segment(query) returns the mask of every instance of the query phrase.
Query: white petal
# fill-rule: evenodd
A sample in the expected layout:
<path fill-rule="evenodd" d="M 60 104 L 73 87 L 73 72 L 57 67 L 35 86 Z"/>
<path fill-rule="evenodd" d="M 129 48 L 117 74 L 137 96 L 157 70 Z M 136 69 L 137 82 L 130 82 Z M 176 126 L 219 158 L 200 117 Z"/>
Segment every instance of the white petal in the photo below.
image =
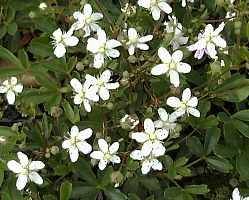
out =
<path fill-rule="evenodd" d="M 170 70 L 169 72 L 170 80 L 170 84 L 171 82 L 174 86 L 175 87 L 179 87 L 180 81 L 178 72 L 174 70 Z"/>
<path fill-rule="evenodd" d="M 210 24 L 208 24 L 205 28 L 205 32 L 206 34 L 211 33 L 213 33 L 214 29 L 212 25 Z"/>
<path fill-rule="evenodd" d="M 82 19 L 83 18 L 83 14 L 79 11 L 77 11 L 73 13 L 73 17 L 76 19 Z"/>
<path fill-rule="evenodd" d="M 181 63 L 177 64 L 177 71 L 181 73 L 189 73 L 191 70 L 191 66 L 190 65 L 186 63 L 180 62 Z"/>
<path fill-rule="evenodd" d="M 104 63 L 104 55 L 100 53 L 96 54 L 94 56 L 94 63 L 93 67 L 99 69 L 97 68 L 101 68 Z"/>
<path fill-rule="evenodd" d="M 165 13 L 170 14 L 172 12 L 172 8 L 171 7 L 168 3 L 164 2 L 159 2 L 158 4 L 159 8 L 165 12 Z"/>
<path fill-rule="evenodd" d="M 18 174 L 19 172 L 20 174 L 23 169 L 21 165 L 17 162 L 14 160 L 12 160 L 8 162 L 7 165 L 9 170 L 13 172 Z"/>
<path fill-rule="evenodd" d="M 153 35 L 146 35 L 148 36 L 144 36 L 140 38 L 139 39 L 138 41 L 142 43 L 144 43 L 152 40 L 153 39 Z"/>
<path fill-rule="evenodd" d="M 153 147 L 152 154 L 157 157 L 160 156 L 164 155 L 166 150 L 162 143 L 161 143 L 158 141 L 153 143 Z"/>
<path fill-rule="evenodd" d="M 171 61 L 171 56 L 169 52 L 163 47 L 160 47 L 158 50 L 158 55 L 162 61 L 162 62 L 166 63 L 170 63 Z"/>
<path fill-rule="evenodd" d="M 106 82 L 105 87 L 110 90 L 119 88 L 119 86 L 120 86 L 118 82 L 114 83 L 107 83 Z"/>
<path fill-rule="evenodd" d="M 104 170 L 106 168 L 107 164 L 107 160 L 102 160 L 104 159 L 100 160 L 99 164 L 98 165 L 98 166 L 100 170 Z"/>
<path fill-rule="evenodd" d="M 0 93 L 6 93 L 7 92 L 7 88 L 4 86 L 0 86 Z"/>
<path fill-rule="evenodd" d="M 114 154 L 118 151 L 119 147 L 119 143 L 118 142 L 114 142 L 109 148 L 109 150 L 110 154 Z"/>
<path fill-rule="evenodd" d="M 75 146 L 71 146 L 69 149 L 69 152 L 70 158 L 72 162 L 76 162 L 78 160 L 79 154 L 78 150 Z"/>
<path fill-rule="evenodd" d="M 103 14 L 101 13 L 93 13 L 91 16 L 92 20 L 96 21 L 102 19 L 103 18 Z M 98 25 L 98 27 L 99 27 L 99 26 Z M 97 29 L 96 30 L 97 32 Z"/>
<path fill-rule="evenodd" d="M 102 29 L 98 29 L 97 32 L 98 37 L 98 41 L 102 44 L 106 43 L 106 34 L 104 30 Z"/>
<path fill-rule="evenodd" d="M 147 44 L 139 43 L 138 42 L 137 47 L 138 49 L 143 50 L 148 50 L 149 48 L 149 46 Z"/>
<path fill-rule="evenodd" d="M 111 162 L 114 163 L 120 163 L 121 161 L 120 157 L 116 155 L 113 155 L 110 159 Z"/>
<path fill-rule="evenodd" d="M 79 132 L 79 128 L 78 127 L 74 125 L 74 126 L 71 127 L 70 134 L 71 137 L 75 137 L 78 136 Z"/>
<path fill-rule="evenodd" d="M 18 190 L 20 190 L 24 189 L 28 181 L 28 177 L 25 175 L 19 175 L 17 179 L 16 186 Z"/>
<path fill-rule="evenodd" d="M 57 44 L 54 50 L 54 53 L 57 58 L 60 58 L 64 56 L 66 52 L 66 48 L 65 47 L 62 43 L 58 43 L 60 44 Z"/>
<path fill-rule="evenodd" d="M 83 8 L 84 15 L 90 16 L 92 13 L 92 8 L 90 4 L 85 4 L 84 9 Z"/>
<path fill-rule="evenodd" d="M 186 7 L 186 0 L 182 0 L 182 7 Z"/>
<path fill-rule="evenodd" d="M 129 28 L 128 31 L 128 35 L 129 39 L 138 38 L 138 36 L 137 32 L 135 28 Z"/>
<path fill-rule="evenodd" d="M 106 48 L 108 49 L 112 49 L 123 45 L 118 41 L 113 39 L 110 40 L 109 39 L 106 43 Z"/>
<path fill-rule="evenodd" d="M 78 94 L 74 96 L 74 104 L 79 105 L 81 104 L 83 100 L 82 99 L 80 95 Z"/>
<path fill-rule="evenodd" d="M 108 151 L 108 146 L 107 142 L 103 139 L 99 139 L 98 142 L 99 148 L 103 153 L 107 153 Z"/>
<path fill-rule="evenodd" d="M 179 50 L 175 51 L 172 55 L 172 60 L 176 61 L 174 62 L 176 63 L 180 62 L 182 60 L 183 56 L 183 52 Z"/>
<path fill-rule="evenodd" d="M 6 95 L 8 103 L 12 105 L 13 104 L 15 103 L 15 93 L 13 91 L 9 90 L 7 93 L 7 97 Z"/>
<path fill-rule="evenodd" d="M 18 152 L 17 155 L 20 162 L 22 166 L 27 166 L 29 162 L 29 160 L 26 154 L 22 153 L 23 152 Z"/>
<path fill-rule="evenodd" d="M 165 125 L 163 125 L 163 121 L 162 120 L 158 120 L 154 122 L 155 127 L 157 128 L 161 128 Z"/>
<path fill-rule="evenodd" d="M 163 108 L 159 108 L 158 111 L 159 117 L 160 115 L 161 120 L 166 121 L 167 121 L 169 116 L 168 115 L 167 111 Z"/>
<path fill-rule="evenodd" d="M 167 100 L 167 105 L 169 105 L 171 107 L 176 108 L 180 107 L 181 103 L 181 101 L 176 97 L 169 97 Z"/>
<path fill-rule="evenodd" d="M 90 100 L 94 102 L 98 102 L 99 101 L 99 97 L 96 93 L 96 91 L 94 91 L 91 89 L 85 93 L 85 97 Z"/>
<path fill-rule="evenodd" d="M 155 66 L 154 66 L 151 71 L 151 74 L 154 75 L 161 75 L 167 73 L 167 72 L 169 69 L 168 65 L 166 64 L 160 64 Z"/>
<path fill-rule="evenodd" d="M 84 99 L 83 102 L 84 107 L 86 112 L 91 112 L 91 105 L 89 101 L 90 100 Z"/>
<path fill-rule="evenodd" d="M 198 110 L 195 108 L 189 107 L 188 110 L 188 112 L 192 115 L 196 117 L 200 117 L 200 114 L 199 110 Z"/>
<path fill-rule="evenodd" d="M 100 79 L 105 82 L 109 82 L 111 75 L 111 71 L 110 70 L 106 70 L 101 74 Z"/>
<path fill-rule="evenodd" d="M 147 134 L 143 132 L 136 132 L 132 133 L 132 137 L 131 135 L 132 139 L 133 139 L 140 143 L 143 143 L 149 139 Z"/>
<path fill-rule="evenodd" d="M 203 49 L 199 50 L 197 50 L 194 56 L 195 58 L 200 59 L 203 57 L 205 50 Z"/>
<path fill-rule="evenodd" d="M 147 157 L 152 151 L 153 147 L 153 143 L 149 140 L 150 141 L 146 141 L 142 146 L 141 151 L 143 156 Z"/>
<path fill-rule="evenodd" d="M 80 152 L 82 152 L 84 154 L 89 154 L 92 150 L 92 146 L 86 142 L 84 141 L 80 142 L 79 141 L 76 145 Z"/>
<path fill-rule="evenodd" d="M 57 30 L 52 33 L 54 34 L 52 34 L 55 39 L 56 41 L 57 39 L 57 41 L 61 39 L 62 35 L 62 32 L 60 28 L 57 29 Z"/>
<path fill-rule="evenodd" d="M 159 129 L 155 131 L 155 133 L 157 137 L 158 140 L 163 140 L 167 138 L 169 134 L 169 132 L 165 129 Z"/>
<path fill-rule="evenodd" d="M 70 84 L 74 90 L 78 93 L 80 93 L 81 92 L 83 88 L 81 83 L 78 79 L 74 78 L 70 81 Z"/>
<path fill-rule="evenodd" d="M 184 115 L 186 113 L 186 109 L 184 108 L 180 108 L 178 109 L 174 112 L 171 114 L 177 118 Z"/>
<path fill-rule="evenodd" d="M 150 1 L 152 0 L 138 0 L 138 5 L 145 8 L 149 9 L 150 7 Z"/>
<path fill-rule="evenodd" d="M 66 37 L 64 40 L 65 44 L 67 45 L 65 46 L 69 46 L 72 47 L 77 45 L 79 41 L 79 39 L 78 38 L 74 36 L 69 36 L 71 37 Z"/>
<path fill-rule="evenodd" d="M 143 160 L 143 156 L 141 150 L 135 150 L 131 152 L 130 157 L 135 160 Z"/>
<path fill-rule="evenodd" d="M 213 33 L 214 35 L 218 35 L 224 28 L 225 27 L 225 23 L 223 21 L 218 27 L 218 29 L 217 27 Z"/>
<path fill-rule="evenodd" d="M 158 20 L 160 19 L 160 11 L 159 7 L 155 6 L 151 8 L 152 15 L 153 19 L 157 21 Z"/>
<path fill-rule="evenodd" d="M 128 48 L 129 55 L 134 55 L 135 51 L 135 46 L 134 45 L 130 45 Z"/>
<path fill-rule="evenodd" d="M 90 155 L 90 157 L 97 160 L 101 160 L 104 156 L 103 152 L 99 151 L 93 151 Z"/>
<path fill-rule="evenodd" d="M 87 139 L 91 137 L 93 132 L 91 128 L 86 128 L 88 129 L 85 129 L 79 132 L 78 138 L 82 141 Z"/>
<path fill-rule="evenodd" d="M 32 161 L 29 166 L 29 169 L 32 170 L 40 170 L 44 168 L 45 166 L 45 164 L 41 161 Z"/>
<path fill-rule="evenodd" d="M 209 42 L 207 45 L 207 51 L 209 56 L 214 59 L 215 57 L 216 59 L 217 52 L 215 48 L 215 45 L 213 43 Z"/>
<path fill-rule="evenodd" d="M 145 118 L 144 124 L 144 128 L 146 133 L 154 133 L 155 129 L 153 121 L 151 119 L 147 118 L 146 120 Z"/>
<path fill-rule="evenodd" d="M 241 198 L 240 197 L 240 193 L 238 189 L 239 188 L 235 188 L 233 191 L 232 195 L 233 199 L 234 200 L 240 200 Z"/>
<path fill-rule="evenodd" d="M 190 100 L 191 96 L 191 90 L 188 88 L 187 88 L 183 91 L 182 96 L 182 101 L 187 102 Z"/>
<path fill-rule="evenodd" d="M 87 50 L 93 53 L 97 53 L 97 52 L 99 48 L 99 41 L 94 38 L 89 38 L 87 41 Z"/>
<path fill-rule="evenodd" d="M 227 45 L 226 41 L 222 38 L 219 36 L 217 36 L 212 39 L 212 40 L 216 45 L 217 46 L 223 48 L 225 48 Z"/>
<path fill-rule="evenodd" d="M 142 174 L 146 174 L 151 170 L 152 164 L 149 160 L 144 160 L 146 161 L 143 161 L 141 170 L 142 172 Z"/>
<path fill-rule="evenodd" d="M 11 77 L 10 81 L 11 85 L 16 85 L 17 83 L 17 78 L 15 77 Z"/>
<path fill-rule="evenodd" d="M 198 105 L 198 101 L 197 97 L 194 97 L 190 98 L 190 99 L 187 103 L 188 106 L 192 107 L 196 107 Z"/>
<path fill-rule="evenodd" d="M 21 93 L 23 89 L 23 85 L 22 84 L 18 84 L 14 86 L 14 91 L 17 93 Z"/>
<path fill-rule="evenodd" d="M 69 149 L 71 146 L 71 140 L 68 139 L 68 140 L 63 141 L 62 146 L 63 149 Z"/>
<path fill-rule="evenodd" d="M 104 87 L 101 87 L 99 91 L 99 94 L 102 100 L 108 100 L 110 98 L 110 94 L 108 89 Z"/>
<path fill-rule="evenodd" d="M 152 165 L 152 169 L 154 170 L 158 170 L 161 171 L 163 167 L 161 162 L 156 159 L 152 159 L 154 160 L 151 160 Z"/>
<path fill-rule="evenodd" d="M 120 52 L 118 50 L 114 49 L 110 49 L 106 51 L 106 55 L 112 58 L 116 58 L 120 56 Z"/>
<path fill-rule="evenodd" d="M 32 172 L 30 173 L 29 174 L 29 179 L 33 182 L 39 185 L 43 184 L 43 180 L 41 176 L 36 172 Z"/>

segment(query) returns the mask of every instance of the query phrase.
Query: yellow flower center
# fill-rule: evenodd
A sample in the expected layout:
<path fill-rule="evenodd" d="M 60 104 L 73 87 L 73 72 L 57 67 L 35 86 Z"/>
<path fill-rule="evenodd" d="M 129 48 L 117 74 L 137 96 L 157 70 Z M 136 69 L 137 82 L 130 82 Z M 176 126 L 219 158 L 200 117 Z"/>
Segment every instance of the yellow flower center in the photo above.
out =
<path fill-rule="evenodd" d="M 156 139 L 156 135 L 154 133 L 150 133 L 149 136 L 150 140 L 155 140 Z"/>
<path fill-rule="evenodd" d="M 106 160 L 110 160 L 111 156 L 109 153 L 106 153 L 104 156 L 105 161 Z"/>

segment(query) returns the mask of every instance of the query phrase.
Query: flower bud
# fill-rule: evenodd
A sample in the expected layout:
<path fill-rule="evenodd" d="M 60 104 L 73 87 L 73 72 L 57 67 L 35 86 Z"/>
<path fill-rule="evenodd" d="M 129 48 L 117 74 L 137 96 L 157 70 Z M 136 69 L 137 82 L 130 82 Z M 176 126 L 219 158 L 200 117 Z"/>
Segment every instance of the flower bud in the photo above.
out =
<path fill-rule="evenodd" d="M 47 8 L 47 4 L 44 2 L 42 2 L 41 4 L 40 2 L 39 9 L 44 10 Z"/>
<path fill-rule="evenodd" d="M 51 109 L 51 116 L 55 118 L 59 118 L 63 112 L 63 110 L 59 107 L 57 106 L 53 106 Z"/>
<path fill-rule="evenodd" d="M 55 155 L 59 153 L 59 147 L 57 146 L 52 146 L 50 149 L 51 154 Z"/>
<path fill-rule="evenodd" d="M 76 65 L 76 69 L 79 71 L 83 71 L 84 69 L 84 64 L 82 62 L 78 62 Z"/>
<path fill-rule="evenodd" d="M 0 144 L 5 144 L 6 142 L 6 138 L 4 136 L 0 136 Z"/>
<path fill-rule="evenodd" d="M 118 187 L 121 186 L 124 181 L 124 177 L 122 173 L 119 171 L 114 171 L 113 173 L 112 171 L 111 178 L 111 182 L 114 183 L 114 187 Z"/>

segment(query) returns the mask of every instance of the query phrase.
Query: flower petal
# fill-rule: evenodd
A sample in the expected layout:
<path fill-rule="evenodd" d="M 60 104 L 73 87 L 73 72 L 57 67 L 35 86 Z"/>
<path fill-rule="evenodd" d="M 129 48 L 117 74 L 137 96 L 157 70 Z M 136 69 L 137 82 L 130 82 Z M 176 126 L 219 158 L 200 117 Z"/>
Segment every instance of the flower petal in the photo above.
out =
<path fill-rule="evenodd" d="M 18 84 L 13 87 L 15 88 L 13 88 L 16 93 L 21 93 L 23 89 L 23 85 L 22 84 Z"/>
<path fill-rule="evenodd" d="M 128 31 L 128 35 L 129 39 L 138 38 L 138 36 L 137 32 L 135 28 L 129 28 Z"/>
<path fill-rule="evenodd" d="M 17 162 L 14 160 L 12 160 L 8 162 L 7 165 L 8 169 L 13 172 L 17 174 L 18 174 L 19 172 L 20 174 L 23 169 L 21 165 Z"/>
<path fill-rule="evenodd" d="M 151 8 L 152 16 L 154 20 L 158 21 L 160 18 L 160 11 L 159 7 L 155 6 Z"/>
<path fill-rule="evenodd" d="M 175 63 L 179 63 L 183 58 L 183 52 L 179 50 L 175 51 L 172 55 L 172 60 L 176 61 L 175 62 Z"/>
<path fill-rule="evenodd" d="M 187 102 L 190 100 L 191 96 L 191 90 L 188 88 L 184 89 L 184 90 L 182 94 L 182 101 Z"/>
<path fill-rule="evenodd" d="M 170 70 L 169 72 L 170 80 L 170 84 L 171 82 L 174 86 L 175 87 L 179 87 L 180 83 L 179 75 L 177 71 L 173 70 Z"/>
<path fill-rule="evenodd" d="M 120 56 L 120 52 L 118 50 L 114 49 L 110 49 L 106 51 L 106 55 L 112 58 L 116 58 Z"/>
<path fill-rule="evenodd" d="M 101 159 L 98 165 L 98 166 L 100 170 L 104 170 L 106 167 L 108 162 L 106 161 L 108 160 L 105 160 Z"/>
<path fill-rule="evenodd" d="M 187 103 L 188 106 L 192 107 L 196 107 L 198 105 L 198 101 L 197 97 L 194 97 L 190 98 L 190 99 Z"/>
<path fill-rule="evenodd" d="M 83 102 L 84 107 L 86 112 L 91 112 L 91 105 L 89 101 L 90 100 L 84 99 Z"/>
<path fill-rule="evenodd" d="M 60 44 L 57 44 L 54 50 L 54 55 L 58 58 L 60 58 L 64 56 L 66 52 L 66 48 L 65 47 L 62 43 L 58 43 Z"/>
<path fill-rule="evenodd" d="M 213 37 L 212 41 L 216 44 L 216 46 L 223 48 L 225 48 L 227 45 L 226 41 L 221 37 L 219 36 L 215 36 L 217 37 Z"/>
<path fill-rule="evenodd" d="M 177 71 L 181 73 L 189 73 L 191 70 L 191 66 L 190 65 L 186 63 L 180 62 L 181 63 L 177 64 Z"/>
<path fill-rule="evenodd" d="M 162 61 L 162 62 L 166 63 L 170 63 L 172 58 L 171 57 L 170 53 L 163 47 L 160 47 L 158 50 L 158 55 Z"/>
<path fill-rule="evenodd" d="M 132 132 L 131 138 L 135 140 L 140 143 L 143 143 L 149 139 L 147 134 L 143 132 L 134 132 L 133 134 Z"/>
<path fill-rule="evenodd" d="M 36 170 L 34 171 L 39 170 L 40 170 L 44 168 L 45 166 L 45 164 L 41 161 L 32 161 L 29 166 L 30 171 L 31 170 Z"/>
<path fill-rule="evenodd" d="M 153 35 L 146 35 L 148 36 L 144 36 L 138 39 L 140 40 L 137 40 L 141 43 L 144 43 L 152 40 L 153 39 Z"/>
<path fill-rule="evenodd" d="M 158 170 L 161 171 L 163 167 L 161 162 L 159 160 L 155 159 L 154 159 L 152 160 L 151 161 L 152 165 L 152 169 L 154 170 Z"/>
<path fill-rule="evenodd" d="M 100 96 L 102 100 L 108 100 L 110 98 L 110 94 L 108 89 L 104 87 L 101 87 L 99 91 L 99 96 Z"/>
<path fill-rule="evenodd" d="M 81 92 L 83 88 L 81 83 L 78 79 L 74 78 L 70 81 L 70 83 L 71 87 L 76 91 L 74 92 L 80 93 Z"/>
<path fill-rule="evenodd" d="M 25 175 L 19 175 L 17 179 L 16 186 L 18 190 L 20 190 L 24 189 L 28 181 L 28 177 Z"/>
<path fill-rule="evenodd" d="M 71 127 L 70 134 L 71 137 L 77 137 L 79 133 L 79 128 L 75 125 Z"/>
<path fill-rule="evenodd" d="M 158 109 L 158 113 L 159 115 L 161 120 L 166 121 L 167 121 L 169 117 L 167 112 L 164 108 L 160 108 Z"/>
<path fill-rule="evenodd" d="M 96 54 L 94 56 L 94 62 L 93 67 L 99 69 L 97 68 L 101 68 L 104 63 L 104 55 L 100 53 Z"/>
<path fill-rule="evenodd" d="M 109 149 L 108 150 L 108 145 L 106 141 L 103 139 L 99 139 L 98 142 L 99 148 L 103 153 L 107 153 Z"/>
<path fill-rule="evenodd" d="M 78 138 L 82 141 L 83 141 L 91 137 L 93 132 L 94 131 L 90 128 L 86 128 L 88 129 L 85 129 L 79 132 Z"/>
<path fill-rule="evenodd" d="M 0 93 L 6 93 L 7 92 L 7 88 L 3 86 L 0 86 Z"/>
<path fill-rule="evenodd" d="M 82 142 L 78 142 L 76 145 L 80 152 L 82 152 L 84 154 L 89 154 L 92 150 L 92 146 L 86 142 L 84 141 L 80 141 Z"/>
<path fill-rule="evenodd" d="M 135 150 L 131 152 L 130 157 L 135 160 L 143 160 L 144 157 L 143 156 L 141 150 Z"/>
<path fill-rule="evenodd" d="M 116 155 L 113 155 L 110 159 L 111 162 L 114 163 L 120 163 L 121 161 L 120 157 Z"/>
<path fill-rule="evenodd" d="M 15 103 L 15 93 L 13 91 L 9 90 L 7 93 L 7 95 L 6 95 L 8 103 L 12 105 L 13 104 Z"/>
<path fill-rule="evenodd" d="M 167 73 L 167 72 L 169 69 L 168 65 L 166 64 L 160 64 L 155 66 L 154 66 L 151 71 L 151 74 L 154 75 L 161 75 Z"/>
<path fill-rule="evenodd" d="M 108 49 L 112 49 L 123 45 L 118 41 L 113 39 L 110 40 L 109 39 L 106 43 L 106 48 Z"/>
<path fill-rule="evenodd" d="M 146 133 L 154 133 L 155 129 L 153 121 L 151 119 L 147 118 L 146 120 L 145 118 L 144 124 L 144 128 Z"/>
<path fill-rule="evenodd" d="M 198 110 L 195 108 L 189 107 L 188 109 L 188 113 L 190 113 L 192 115 L 196 117 L 200 117 L 200 113 L 199 110 Z"/>
<path fill-rule="evenodd" d="M 90 155 L 90 157 L 97 160 L 101 160 L 104 156 L 104 153 L 100 151 L 93 151 Z"/>
<path fill-rule="evenodd" d="M 142 146 L 141 151 L 143 156 L 147 157 L 151 152 L 153 148 L 153 143 L 149 140 L 145 142 Z"/>
<path fill-rule="evenodd" d="M 119 147 L 119 143 L 118 142 L 114 142 L 109 148 L 109 150 L 110 154 L 114 154 L 118 151 Z"/>
<path fill-rule="evenodd" d="M 69 139 L 62 142 L 62 148 L 65 149 L 69 149 L 71 145 L 71 140 Z"/>
<path fill-rule="evenodd" d="M 23 167 L 25 167 L 29 164 L 29 160 L 26 154 L 22 153 L 23 152 L 18 152 L 17 155 L 20 162 Z"/>
<path fill-rule="evenodd" d="M 161 1 L 163 2 L 159 2 L 158 4 L 159 8 L 165 12 L 165 13 L 170 14 L 172 12 L 172 8 L 171 7 L 168 3 Z"/>
<path fill-rule="evenodd" d="M 79 154 L 78 150 L 75 146 L 71 146 L 69 149 L 69 152 L 70 158 L 72 162 L 76 162 L 78 160 Z"/>
<path fill-rule="evenodd" d="M 163 144 L 158 141 L 156 142 L 154 142 L 153 145 L 152 154 L 157 157 L 160 156 L 164 155 L 166 150 Z"/>
<path fill-rule="evenodd" d="M 152 163 L 148 160 L 144 160 L 146 161 L 143 161 L 141 170 L 142 172 L 142 174 L 148 174 L 151 169 L 152 165 Z"/>
<path fill-rule="evenodd" d="M 90 4 L 85 4 L 84 6 L 83 13 L 84 11 L 84 15 L 89 16 L 92 14 L 92 8 Z"/>
<path fill-rule="evenodd" d="M 171 107 L 176 108 L 180 107 L 181 103 L 181 101 L 176 97 L 169 97 L 167 100 L 167 105 L 169 105 Z"/>
<path fill-rule="evenodd" d="M 149 9 L 150 7 L 150 1 L 152 0 L 138 0 L 138 5 L 145 8 Z"/>
<path fill-rule="evenodd" d="M 158 140 L 163 140 L 167 138 L 169 134 L 169 132 L 165 129 L 159 129 L 155 131 L 155 133 L 157 137 Z"/>
<path fill-rule="evenodd" d="M 41 176 L 36 172 L 30 172 L 29 175 L 29 179 L 33 182 L 39 185 L 43 184 L 43 180 Z"/>

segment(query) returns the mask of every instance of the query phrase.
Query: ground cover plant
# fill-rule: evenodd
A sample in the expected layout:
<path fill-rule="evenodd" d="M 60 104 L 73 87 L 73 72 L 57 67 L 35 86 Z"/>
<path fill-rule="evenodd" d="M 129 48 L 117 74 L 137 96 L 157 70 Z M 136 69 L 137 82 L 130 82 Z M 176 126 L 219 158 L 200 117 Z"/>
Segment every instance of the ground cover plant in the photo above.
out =
<path fill-rule="evenodd" d="M 245 0 L 74 0 L 0 0 L 0 200 L 7 200 L 126 200 L 234 200 L 249 199 L 249 110 L 248 106 L 249 84 L 248 74 L 249 60 L 248 42 L 249 34 L 249 2 Z"/>

